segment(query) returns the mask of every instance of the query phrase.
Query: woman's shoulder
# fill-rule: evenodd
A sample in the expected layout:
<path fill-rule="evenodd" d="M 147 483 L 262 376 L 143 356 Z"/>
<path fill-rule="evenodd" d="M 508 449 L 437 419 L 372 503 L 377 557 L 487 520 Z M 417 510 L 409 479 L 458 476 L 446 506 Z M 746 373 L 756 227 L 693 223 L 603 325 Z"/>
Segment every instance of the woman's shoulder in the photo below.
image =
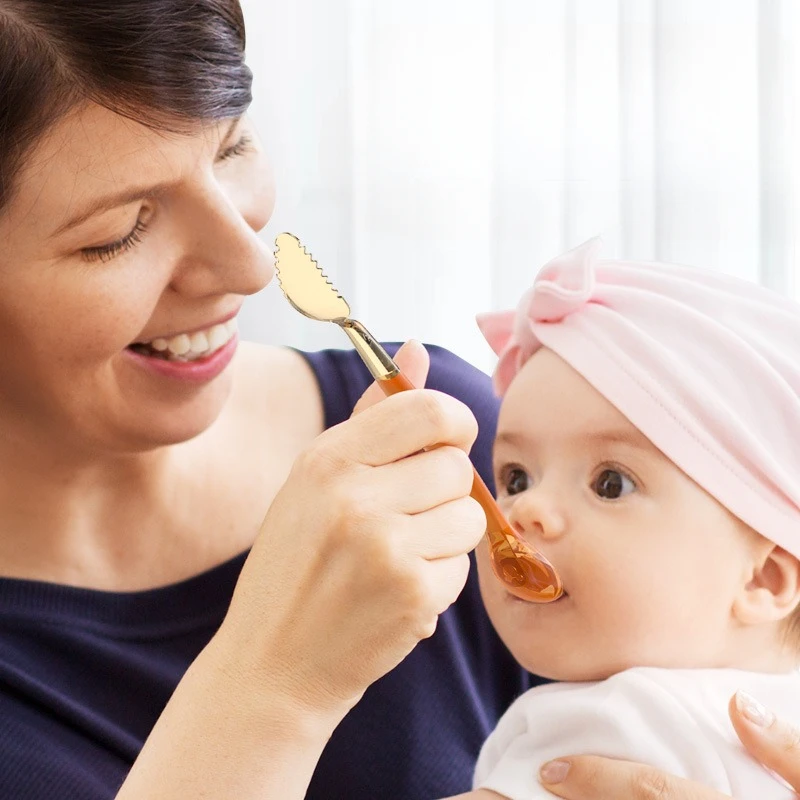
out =
<path fill-rule="evenodd" d="M 231 502 L 240 503 L 241 491 L 240 482 L 245 481 L 268 506 L 274 493 L 283 482 L 294 460 L 324 428 L 322 403 L 314 373 L 303 358 L 291 349 L 241 342 L 232 365 L 233 377 L 231 392 L 222 415 L 188 453 L 195 462 L 199 458 L 207 460 L 219 474 L 228 477 L 219 484 L 231 488 Z M 257 511 L 263 516 L 266 507 Z"/>
<path fill-rule="evenodd" d="M 244 398 L 259 396 L 284 395 L 303 388 L 314 388 L 315 379 L 313 370 L 298 351 L 288 347 L 276 346 L 252 342 L 240 342 L 234 363 L 237 392 Z"/>
<path fill-rule="evenodd" d="M 313 370 L 305 359 L 296 351 L 289 348 L 272 346 L 243 341 L 239 346 L 234 364 L 235 368 L 234 386 L 230 406 L 234 421 L 243 423 L 255 434 L 260 427 L 272 428 L 277 425 L 286 432 L 286 426 L 296 430 L 298 436 L 304 439 L 314 438 L 323 428 L 323 411 L 318 383 Z"/>

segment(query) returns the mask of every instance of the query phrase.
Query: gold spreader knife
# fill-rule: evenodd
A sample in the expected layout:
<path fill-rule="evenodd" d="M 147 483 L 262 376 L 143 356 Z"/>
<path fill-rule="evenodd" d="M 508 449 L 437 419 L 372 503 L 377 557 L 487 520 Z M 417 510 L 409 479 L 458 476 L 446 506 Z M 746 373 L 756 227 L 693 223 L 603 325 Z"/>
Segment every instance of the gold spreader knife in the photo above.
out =
<path fill-rule="evenodd" d="M 327 278 L 316 262 L 294 235 L 282 232 L 276 239 L 276 267 L 281 289 L 293 307 L 302 314 L 312 319 L 334 323 L 342 328 L 385 395 L 416 388 L 401 372 L 393 360 L 360 322 L 351 318 L 349 305 Z M 487 535 L 494 572 L 512 594 L 524 600 L 543 603 L 555 601 L 564 593 L 559 576 L 546 558 L 536 551 L 511 528 L 475 468 L 471 496 L 480 503 L 487 517 Z"/>

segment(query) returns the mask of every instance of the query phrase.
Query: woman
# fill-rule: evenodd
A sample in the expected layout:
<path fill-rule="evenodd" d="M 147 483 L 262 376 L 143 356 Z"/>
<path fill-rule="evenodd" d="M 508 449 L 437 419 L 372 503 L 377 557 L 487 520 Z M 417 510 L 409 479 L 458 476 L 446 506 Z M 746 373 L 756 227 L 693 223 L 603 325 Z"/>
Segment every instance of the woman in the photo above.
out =
<path fill-rule="evenodd" d="M 256 234 L 272 213 L 273 187 L 255 132 L 244 115 L 250 98 L 241 13 L 234 0 L 0 0 L 0 328 L 5 343 L 0 375 L 0 692 L 0 796 L 19 798 L 240 798 L 427 798 L 465 790 L 479 745 L 509 702 L 530 683 L 498 641 L 485 618 L 466 556 L 483 533 L 483 513 L 469 497 L 471 444 L 473 460 L 487 480 L 495 404 L 487 379 L 448 353 L 433 349 L 428 386 L 444 391 L 409 392 L 377 404 L 365 375 L 349 352 L 303 353 L 238 344 L 234 320 L 243 300 L 272 279 L 272 262 Z M 415 344 L 397 356 L 417 386 L 426 381 L 427 355 Z"/>

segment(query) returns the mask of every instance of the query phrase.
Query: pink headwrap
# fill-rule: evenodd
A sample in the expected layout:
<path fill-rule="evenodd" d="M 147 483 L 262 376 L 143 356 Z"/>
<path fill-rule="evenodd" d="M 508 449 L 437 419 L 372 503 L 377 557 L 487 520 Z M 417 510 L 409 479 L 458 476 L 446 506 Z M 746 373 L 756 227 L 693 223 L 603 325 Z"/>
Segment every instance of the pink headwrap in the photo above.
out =
<path fill-rule="evenodd" d="M 594 239 L 545 264 L 515 311 L 480 314 L 477 324 L 500 359 L 494 375 L 495 389 L 502 395 L 523 364 L 542 346 L 554 351 L 589 382 L 674 463 L 730 511 L 758 532 L 800 558 L 800 305 L 762 287 L 718 273 L 668 264 L 598 261 L 600 239 Z"/>

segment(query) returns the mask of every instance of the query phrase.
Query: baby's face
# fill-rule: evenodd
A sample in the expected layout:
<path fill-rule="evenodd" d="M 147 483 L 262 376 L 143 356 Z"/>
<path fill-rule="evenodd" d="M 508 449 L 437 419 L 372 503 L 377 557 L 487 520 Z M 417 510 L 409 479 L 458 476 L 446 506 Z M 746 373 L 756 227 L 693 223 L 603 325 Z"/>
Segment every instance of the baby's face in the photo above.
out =
<path fill-rule="evenodd" d="M 507 646 L 525 667 L 536 674 L 560 680 L 596 680 L 632 666 L 698 667 L 722 665 L 735 620 L 730 612 L 734 596 L 748 580 L 748 557 L 758 538 L 663 455 L 626 418 L 575 371 L 551 351 L 542 348 L 527 362 L 508 390 L 501 409 L 494 455 L 494 471 L 499 502 L 512 525 L 553 563 L 562 577 L 566 595 L 555 603 L 540 605 L 518 600 L 493 576 L 484 544 L 477 550 L 481 589 L 491 619 Z"/>

